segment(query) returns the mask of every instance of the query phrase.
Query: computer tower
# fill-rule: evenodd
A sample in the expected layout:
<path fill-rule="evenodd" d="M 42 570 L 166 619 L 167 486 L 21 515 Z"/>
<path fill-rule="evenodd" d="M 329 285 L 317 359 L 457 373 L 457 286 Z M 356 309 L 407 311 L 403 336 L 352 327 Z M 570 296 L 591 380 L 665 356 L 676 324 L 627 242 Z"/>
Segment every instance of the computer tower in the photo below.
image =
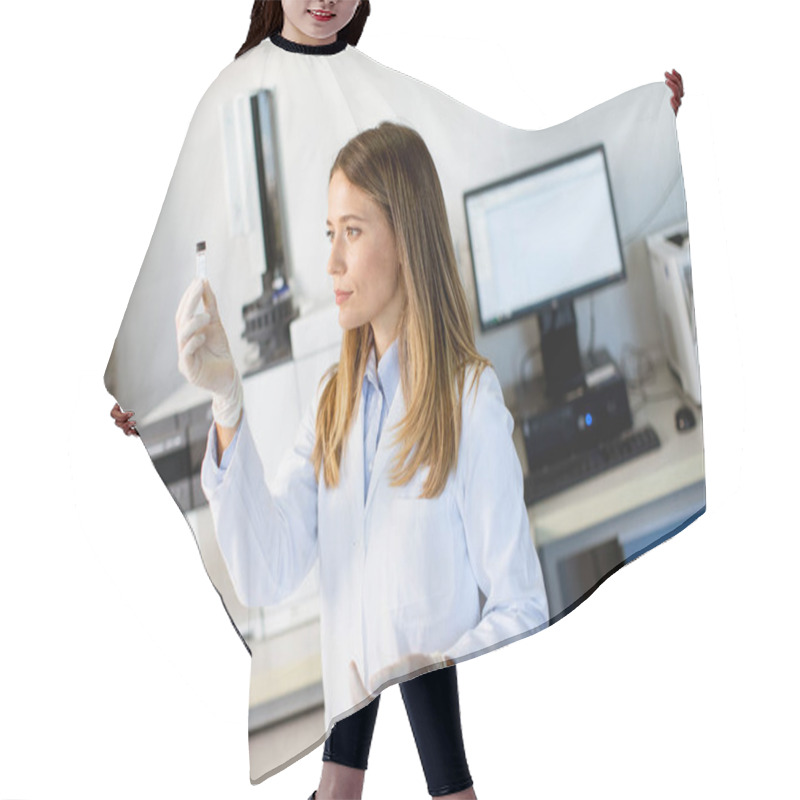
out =
<path fill-rule="evenodd" d="M 647 242 L 655 287 L 659 325 L 668 363 L 680 381 L 684 391 L 697 405 L 701 406 L 701 396 L 691 267 L 688 228 L 686 222 L 648 237 Z"/>

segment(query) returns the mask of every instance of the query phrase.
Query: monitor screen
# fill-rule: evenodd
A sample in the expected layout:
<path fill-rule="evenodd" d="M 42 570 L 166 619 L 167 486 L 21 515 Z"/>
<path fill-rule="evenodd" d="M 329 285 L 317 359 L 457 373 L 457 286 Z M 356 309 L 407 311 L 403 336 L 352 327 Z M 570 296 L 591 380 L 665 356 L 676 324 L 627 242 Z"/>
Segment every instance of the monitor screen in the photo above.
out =
<path fill-rule="evenodd" d="M 546 307 L 556 300 L 568 300 L 626 276 L 603 145 L 595 147 L 465 194 L 465 205 L 481 326 L 485 330 Z"/>

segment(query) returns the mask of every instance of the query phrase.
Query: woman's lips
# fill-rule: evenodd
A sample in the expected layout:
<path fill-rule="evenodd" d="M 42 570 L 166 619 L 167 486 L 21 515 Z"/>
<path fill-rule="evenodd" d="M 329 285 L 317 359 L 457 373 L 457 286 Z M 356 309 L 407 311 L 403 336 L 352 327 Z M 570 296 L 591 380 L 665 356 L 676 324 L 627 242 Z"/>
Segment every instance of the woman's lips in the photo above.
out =
<path fill-rule="evenodd" d="M 352 292 L 347 292 L 335 291 L 336 304 L 340 305 L 348 299 Z"/>
<path fill-rule="evenodd" d="M 319 21 L 326 22 L 333 18 L 336 15 L 331 12 L 329 12 L 318 10 L 308 10 L 308 13 L 315 19 Z"/>

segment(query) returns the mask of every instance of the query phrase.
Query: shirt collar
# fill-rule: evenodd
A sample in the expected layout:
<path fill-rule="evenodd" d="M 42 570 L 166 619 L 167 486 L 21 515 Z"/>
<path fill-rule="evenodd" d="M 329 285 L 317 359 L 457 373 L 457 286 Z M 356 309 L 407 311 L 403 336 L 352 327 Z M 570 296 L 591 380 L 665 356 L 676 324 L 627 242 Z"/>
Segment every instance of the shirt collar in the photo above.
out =
<path fill-rule="evenodd" d="M 364 379 L 369 382 L 377 389 L 382 391 L 387 403 L 391 404 L 400 379 L 398 348 L 398 340 L 396 337 L 376 366 L 376 356 L 374 346 L 370 351 L 366 366 Z"/>

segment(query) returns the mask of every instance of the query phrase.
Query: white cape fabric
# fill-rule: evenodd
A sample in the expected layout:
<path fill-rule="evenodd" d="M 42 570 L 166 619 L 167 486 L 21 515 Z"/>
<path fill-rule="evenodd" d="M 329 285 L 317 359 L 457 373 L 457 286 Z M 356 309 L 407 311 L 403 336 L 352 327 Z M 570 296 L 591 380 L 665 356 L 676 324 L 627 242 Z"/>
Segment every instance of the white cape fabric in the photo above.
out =
<path fill-rule="evenodd" d="M 230 332 L 240 328 L 240 299 L 258 297 L 263 263 L 260 228 L 248 221 L 234 194 L 235 171 L 248 168 L 226 154 L 225 126 L 242 111 L 242 102 L 261 88 L 274 90 L 281 169 L 292 267 L 293 291 L 312 307 L 331 302 L 331 290 L 325 276 L 327 244 L 324 234 L 329 170 L 339 149 L 358 132 L 387 120 L 408 124 L 421 134 L 437 164 L 468 295 L 472 295 L 463 200 L 463 192 L 602 142 L 606 149 L 621 236 L 624 244 L 686 216 L 674 116 L 664 84 L 654 84 L 626 93 L 563 124 L 536 133 L 514 129 L 478 113 L 430 87 L 376 63 L 353 47 L 328 57 L 288 52 L 266 40 L 227 67 L 204 95 L 193 117 L 151 242 L 116 340 L 106 376 L 106 386 L 122 405 L 143 416 L 185 383 L 178 371 L 173 318 L 178 301 L 194 275 L 195 242 L 209 241 L 208 272 L 213 287 L 226 287 L 219 306 L 223 321 L 232 320 Z M 496 333 L 486 354 L 500 370 L 509 332 Z M 235 357 L 244 359 L 245 344 L 230 335 Z"/>
<path fill-rule="evenodd" d="M 632 295 L 647 291 L 631 266 L 646 260 L 645 236 L 687 218 L 674 117 L 667 88 L 659 83 L 635 89 L 561 124 L 542 131 L 520 131 L 490 119 L 423 84 L 376 63 L 351 46 L 331 55 L 291 52 L 268 39 L 227 67 L 204 95 L 194 115 L 154 233 L 113 348 L 104 380 L 110 393 L 142 422 L 157 421 L 204 400 L 178 373 L 174 315 L 180 298 L 195 274 L 195 243 L 208 243 L 208 274 L 237 364 L 244 373 L 251 355 L 240 337 L 242 305 L 261 295 L 265 265 L 253 155 L 236 144 L 247 138 L 250 97 L 263 88 L 273 91 L 290 287 L 303 316 L 333 318 L 332 290 L 325 270 L 329 247 L 324 235 L 329 171 L 338 150 L 357 133 L 387 120 L 413 126 L 427 143 L 439 171 L 461 275 L 473 311 L 476 305 L 463 201 L 465 192 L 598 144 L 604 144 Z M 278 392 L 290 398 L 280 412 L 266 410 L 246 397 L 247 432 L 236 470 L 244 463 L 251 478 L 260 458 L 267 484 L 283 480 L 278 458 L 290 447 L 299 424 L 307 430 L 308 393 L 290 387 L 316 385 L 322 369 L 303 375 L 299 365 L 286 364 L 267 372 L 290 376 Z M 253 566 L 219 559 L 219 532 L 209 532 L 207 509 L 195 509 L 186 515 L 198 539 L 206 567 L 231 616 L 246 639 L 253 633 L 242 630 L 240 599 L 260 604 L 273 600 L 267 587 L 257 587 L 260 572 Z M 493 362 L 489 387 L 482 390 L 496 395 L 516 381 L 521 354 L 529 345 L 530 321 L 481 335 L 475 314 L 477 348 Z M 331 723 L 364 703 L 343 688 L 347 659 L 336 663 L 323 646 L 321 672 L 326 689 L 323 731 L 278 763 L 253 767 L 251 777 L 258 781 L 281 769 L 317 745 Z M 454 656 L 460 660 L 537 630 L 547 622 L 536 553 L 529 579 L 541 594 L 537 613 L 521 616 L 525 630 L 502 628 L 487 637 L 466 635 Z M 637 341 L 653 312 L 651 306 L 613 317 L 599 333 L 612 352 L 618 355 L 624 342 Z M 460 624 L 477 628 L 488 611 L 471 593 Z M 385 647 L 387 662 L 369 665 L 374 673 L 422 644 L 402 646 L 394 642 Z M 254 590 L 241 599 L 232 590 L 230 573 L 249 574 Z M 303 570 L 311 569 L 318 552 L 314 547 L 303 552 Z M 388 682 L 365 678 L 368 696 Z M 146 434 L 142 439 L 155 460 L 158 451 Z M 253 688 L 259 682 L 254 651 Z M 603 312 L 603 298 L 599 295 L 596 311 Z M 202 542 L 210 536 L 217 548 Z M 406 676 L 390 675 L 389 683 Z M 383 609 L 373 609 L 377 620 Z"/>

